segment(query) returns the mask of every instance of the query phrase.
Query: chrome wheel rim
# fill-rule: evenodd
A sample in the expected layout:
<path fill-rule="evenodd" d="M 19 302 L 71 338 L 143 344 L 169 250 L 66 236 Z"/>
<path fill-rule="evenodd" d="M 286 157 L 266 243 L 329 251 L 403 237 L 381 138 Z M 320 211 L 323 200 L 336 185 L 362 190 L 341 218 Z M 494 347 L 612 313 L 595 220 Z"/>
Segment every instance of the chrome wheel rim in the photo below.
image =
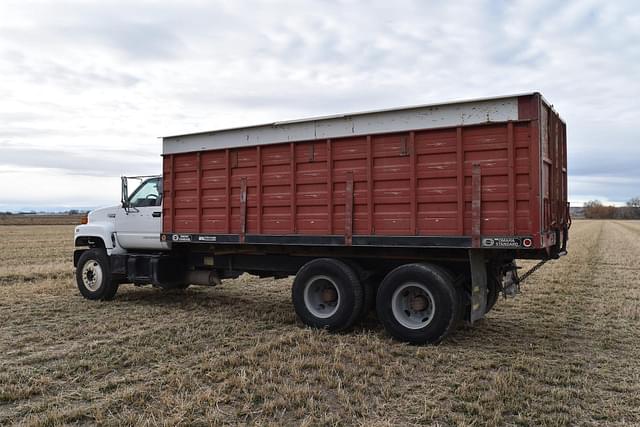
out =
<path fill-rule="evenodd" d="M 415 330 L 423 328 L 431 323 L 434 317 L 435 311 L 435 304 L 433 296 L 425 285 L 417 282 L 411 282 L 400 285 L 393 294 L 391 304 L 394 317 L 404 327 Z"/>
<path fill-rule="evenodd" d="M 307 309 L 310 313 L 316 317 L 325 319 L 334 315 L 337 311 L 340 305 L 341 299 L 340 291 L 334 280 L 327 276 L 319 275 L 311 278 L 305 283 L 304 290 L 304 302 Z"/>
<path fill-rule="evenodd" d="M 102 282 L 103 274 L 102 268 L 99 263 L 95 260 L 90 259 L 85 262 L 82 269 L 82 277 L 83 285 L 89 290 L 93 292 L 97 291 L 100 287 Z"/>

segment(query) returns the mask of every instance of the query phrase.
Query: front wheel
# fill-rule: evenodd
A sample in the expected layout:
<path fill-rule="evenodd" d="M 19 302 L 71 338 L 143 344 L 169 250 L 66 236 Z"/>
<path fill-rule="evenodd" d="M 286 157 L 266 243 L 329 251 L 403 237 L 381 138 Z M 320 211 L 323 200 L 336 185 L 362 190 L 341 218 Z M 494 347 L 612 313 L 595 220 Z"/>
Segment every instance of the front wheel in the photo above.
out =
<path fill-rule="evenodd" d="M 93 300 L 109 300 L 114 297 L 118 289 L 118 285 L 112 278 L 109 260 L 106 253 L 103 249 L 94 248 L 88 250 L 81 255 L 76 270 L 76 280 L 78 288 L 81 293 L 85 298 Z"/>
<path fill-rule="evenodd" d="M 399 340 L 413 344 L 438 343 L 448 335 L 456 326 L 461 317 L 463 307 L 461 295 L 450 276 L 444 269 L 428 264 L 408 264 L 396 268 L 385 277 L 378 290 L 376 301 L 376 306 L 378 317 L 390 335 Z"/>

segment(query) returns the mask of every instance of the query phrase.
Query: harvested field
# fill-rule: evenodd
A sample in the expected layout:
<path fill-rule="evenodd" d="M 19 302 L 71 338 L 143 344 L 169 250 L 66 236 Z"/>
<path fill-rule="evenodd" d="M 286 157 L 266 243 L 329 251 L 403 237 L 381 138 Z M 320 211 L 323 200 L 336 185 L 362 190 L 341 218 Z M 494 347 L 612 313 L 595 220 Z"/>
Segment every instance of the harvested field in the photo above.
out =
<path fill-rule="evenodd" d="M 36 215 L 14 214 L 10 215 L 0 214 L 0 225 L 75 225 L 80 224 L 81 220 L 84 215 L 66 215 L 62 214 L 58 215 Z"/>
<path fill-rule="evenodd" d="M 604 221 L 576 221 L 572 229 L 569 255 L 542 268 L 527 281 L 519 298 L 500 301 L 488 317 L 472 328 L 465 326 L 438 347 L 414 347 L 391 341 L 373 318 L 349 334 L 332 334 L 304 328 L 296 319 L 290 301 L 290 280 L 255 279 L 245 275 L 218 288 L 191 288 L 181 293 L 123 286 L 113 302 L 84 301 L 75 287 L 71 263 L 73 226 L 1 226 L 0 268 L 0 424 L 23 422 L 38 425 L 73 423 L 144 424 L 358 424 L 375 425 L 440 424 L 445 425 L 640 424 L 640 222 Z"/>

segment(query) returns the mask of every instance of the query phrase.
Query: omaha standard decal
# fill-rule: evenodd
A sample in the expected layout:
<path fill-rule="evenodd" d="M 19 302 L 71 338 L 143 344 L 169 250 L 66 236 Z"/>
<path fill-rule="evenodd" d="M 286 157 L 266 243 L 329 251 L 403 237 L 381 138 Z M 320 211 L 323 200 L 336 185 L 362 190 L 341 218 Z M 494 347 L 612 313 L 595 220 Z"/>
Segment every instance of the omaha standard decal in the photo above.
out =
<path fill-rule="evenodd" d="M 215 242 L 217 241 L 217 237 L 215 236 L 198 236 L 198 240 L 200 241 L 209 242 Z"/>
<path fill-rule="evenodd" d="M 177 242 L 190 242 L 191 240 L 191 235 L 184 235 L 174 234 L 172 237 L 172 241 Z"/>
<path fill-rule="evenodd" d="M 523 240 L 530 242 L 531 240 L 530 238 L 508 237 L 491 237 L 489 238 L 482 238 L 482 247 L 505 248 L 515 248 L 526 247 L 528 246 L 523 244 Z"/>

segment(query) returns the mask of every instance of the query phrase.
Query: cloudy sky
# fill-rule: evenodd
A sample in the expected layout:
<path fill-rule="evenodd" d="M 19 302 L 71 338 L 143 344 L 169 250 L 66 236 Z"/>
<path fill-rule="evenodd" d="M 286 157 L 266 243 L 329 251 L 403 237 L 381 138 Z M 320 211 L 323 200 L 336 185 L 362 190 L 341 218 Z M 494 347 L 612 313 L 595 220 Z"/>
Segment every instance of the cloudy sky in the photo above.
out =
<path fill-rule="evenodd" d="M 0 1 L 0 210 L 55 207 L 90 207 L 118 202 L 120 174 L 151 174 L 160 172 L 160 136 L 326 114 L 535 91 L 541 91 L 568 123 L 570 198 L 574 204 L 595 198 L 620 203 L 640 193 L 640 67 L 640 1 L 508 1 L 442 2 L 414 1 L 222 2 L 202 1 L 150 2 L 140 1 Z"/>

